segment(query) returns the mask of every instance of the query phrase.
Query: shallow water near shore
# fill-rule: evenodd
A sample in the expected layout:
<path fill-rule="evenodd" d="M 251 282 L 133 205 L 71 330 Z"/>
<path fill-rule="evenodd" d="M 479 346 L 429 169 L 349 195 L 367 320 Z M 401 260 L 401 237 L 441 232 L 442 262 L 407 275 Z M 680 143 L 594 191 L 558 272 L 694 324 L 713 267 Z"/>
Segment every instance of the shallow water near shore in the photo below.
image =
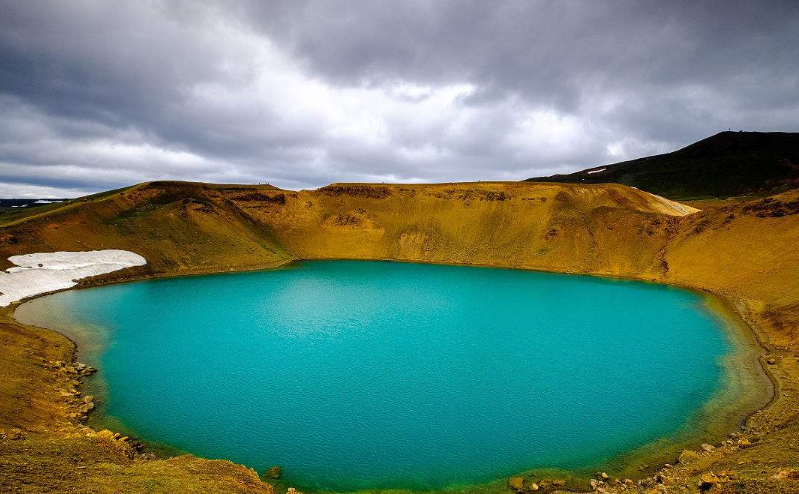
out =
<path fill-rule="evenodd" d="M 157 280 L 58 293 L 23 304 L 15 315 L 23 322 L 76 333 L 81 328 L 93 344 L 84 348 L 84 361 L 101 368 L 107 388 L 105 412 L 147 439 L 163 442 L 201 456 L 225 458 L 262 470 L 278 463 L 289 481 L 311 489 L 350 490 L 386 488 L 431 489 L 487 482 L 536 468 L 585 469 L 679 431 L 723 387 L 723 360 L 733 349 L 719 321 L 693 292 L 645 283 L 500 269 L 353 261 L 314 261 L 270 271 Z"/>

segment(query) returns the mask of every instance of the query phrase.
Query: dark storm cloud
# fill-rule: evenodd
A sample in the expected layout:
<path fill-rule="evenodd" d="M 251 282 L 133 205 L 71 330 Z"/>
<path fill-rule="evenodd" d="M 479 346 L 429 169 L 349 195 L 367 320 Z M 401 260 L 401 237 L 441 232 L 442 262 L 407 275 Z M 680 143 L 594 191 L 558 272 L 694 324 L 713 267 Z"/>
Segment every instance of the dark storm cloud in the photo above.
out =
<path fill-rule="evenodd" d="M 367 181 L 513 179 L 557 172 L 669 150 L 727 128 L 799 131 L 799 6 L 796 2 L 520 1 L 226 1 L 210 2 L 0 1 L 0 195 L 70 195 L 152 179 L 168 178 L 234 182 L 269 182 L 286 187 L 306 187 L 347 180 Z"/>

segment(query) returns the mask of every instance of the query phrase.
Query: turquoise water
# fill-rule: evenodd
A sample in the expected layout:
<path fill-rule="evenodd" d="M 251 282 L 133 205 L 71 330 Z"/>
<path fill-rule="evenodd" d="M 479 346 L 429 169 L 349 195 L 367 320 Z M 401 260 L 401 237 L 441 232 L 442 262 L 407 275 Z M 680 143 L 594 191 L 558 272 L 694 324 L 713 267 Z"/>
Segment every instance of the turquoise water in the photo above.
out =
<path fill-rule="evenodd" d="M 59 321 L 59 325 L 103 328 L 104 350 L 90 363 L 101 367 L 108 387 L 106 411 L 143 437 L 207 457 L 225 458 L 262 470 L 278 463 L 289 481 L 306 488 L 345 490 L 393 487 L 423 489 L 484 482 L 540 467 L 585 468 L 678 430 L 719 388 L 724 377 L 720 361 L 731 349 L 720 323 L 694 293 L 652 284 L 510 270 L 380 262 L 328 261 L 303 263 L 281 270 L 148 281 L 59 293 L 22 305 L 17 316 L 28 322 Z"/>

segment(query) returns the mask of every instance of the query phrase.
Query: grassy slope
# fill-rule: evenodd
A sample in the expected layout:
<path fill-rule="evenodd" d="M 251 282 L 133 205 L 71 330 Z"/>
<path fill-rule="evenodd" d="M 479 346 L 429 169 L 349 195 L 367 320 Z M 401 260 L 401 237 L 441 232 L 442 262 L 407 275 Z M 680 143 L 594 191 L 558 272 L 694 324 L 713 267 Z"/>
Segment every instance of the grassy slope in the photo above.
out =
<path fill-rule="evenodd" d="M 799 133 L 722 132 L 675 152 L 592 168 L 571 174 L 532 179 L 530 180 L 578 183 L 619 183 L 635 187 L 670 198 L 685 199 L 708 197 L 729 197 L 747 194 L 760 194 L 779 189 L 788 189 L 799 185 Z"/>
<path fill-rule="evenodd" d="M 414 261 L 477 264 L 582 273 L 617 275 L 675 283 L 712 290 L 733 299 L 777 359 L 771 368 L 779 385 L 788 390 L 799 382 L 798 350 L 799 296 L 799 190 L 752 201 L 713 201 L 700 204 L 704 211 L 681 218 L 678 206 L 640 191 L 618 185 L 579 185 L 528 183 L 498 183 L 418 185 L 377 185 L 337 184 L 315 191 L 283 191 L 266 186 L 225 186 L 177 183 L 145 184 L 53 208 L 0 225 L 0 257 L 27 252 L 121 248 L 145 255 L 150 265 L 109 277 L 124 278 L 270 267 L 298 258 L 396 259 Z M 745 468 L 727 456 L 705 459 L 685 468 L 686 479 L 725 463 L 741 471 L 751 468 L 751 478 L 766 486 L 764 476 L 776 468 L 766 461 L 799 466 L 795 448 L 783 454 L 799 435 L 793 416 L 799 403 L 791 394 L 749 421 L 752 430 L 766 438 L 755 447 L 734 454 L 751 455 Z M 19 409 L 0 409 L 0 425 L 37 429 L 35 424 L 21 423 Z M 37 387 L 28 385 L 18 396 L 49 403 Z M 204 483 L 199 477 L 186 476 L 187 482 Z M 45 415 L 37 421 L 40 426 L 51 422 Z M 146 463 L 135 466 L 146 477 Z M 8 368 L 2 375 L 18 375 L 18 371 Z M 242 473 L 231 467 L 231 479 Z M 5 322 L 0 327 L 7 332 L 13 329 Z M 26 359 L 23 349 L 14 356 Z M 153 463 L 153 476 L 160 467 Z"/>
<path fill-rule="evenodd" d="M 4 243 L 0 250 L 9 255 L 27 252 L 62 250 L 84 250 L 110 248 L 129 249 L 141 254 L 148 260 L 149 265 L 141 271 L 148 274 L 161 273 L 178 274 L 218 270 L 222 265 L 243 269 L 275 266 L 289 259 L 284 251 L 229 204 L 230 199 L 242 196 L 241 186 L 203 186 L 199 184 L 162 182 L 137 186 L 112 193 L 93 196 L 45 211 L 31 210 L 31 215 L 1 224 L 0 242 Z"/>

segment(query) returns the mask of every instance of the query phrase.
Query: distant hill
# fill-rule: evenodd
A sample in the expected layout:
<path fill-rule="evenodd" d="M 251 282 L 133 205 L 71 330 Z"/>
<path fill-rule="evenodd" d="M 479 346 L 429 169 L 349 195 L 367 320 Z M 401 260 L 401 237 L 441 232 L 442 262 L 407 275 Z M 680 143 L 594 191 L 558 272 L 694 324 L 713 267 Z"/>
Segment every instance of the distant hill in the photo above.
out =
<path fill-rule="evenodd" d="M 67 199 L 15 199 L 0 199 L 0 208 L 14 208 L 35 207 L 48 204 L 59 203 L 64 201 Z"/>
<path fill-rule="evenodd" d="M 570 174 L 533 178 L 527 181 L 582 183 L 620 183 L 673 199 L 689 199 L 715 197 L 725 197 L 776 192 L 799 186 L 799 133 L 729 132 L 725 131 L 670 153 L 591 168 Z"/>
<path fill-rule="evenodd" d="M 25 216 L 28 210 L 59 204 L 67 200 L 65 199 L 15 199 L 0 199 L 0 217 L 3 221 L 7 221 L 10 218 Z"/>

